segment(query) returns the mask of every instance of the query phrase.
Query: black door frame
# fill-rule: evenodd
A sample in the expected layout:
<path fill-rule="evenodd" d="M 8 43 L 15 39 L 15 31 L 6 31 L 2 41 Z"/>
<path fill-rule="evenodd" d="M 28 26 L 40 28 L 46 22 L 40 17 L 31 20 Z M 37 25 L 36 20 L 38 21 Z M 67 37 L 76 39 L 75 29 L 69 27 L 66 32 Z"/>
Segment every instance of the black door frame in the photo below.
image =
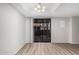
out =
<path fill-rule="evenodd" d="M 51 39 L 51 18 L 34 18 L 33 21 L 34 24 L 34 20 L 37 19 L 50 19 L 50 44 L 52 40 Z M 34 37 L 34 32 L 33 35 L 33 42 L 35 42 L 34 39 L 35 35 Z M 33 33 L 34 31 L 34 25 L 33 27 Z"/>

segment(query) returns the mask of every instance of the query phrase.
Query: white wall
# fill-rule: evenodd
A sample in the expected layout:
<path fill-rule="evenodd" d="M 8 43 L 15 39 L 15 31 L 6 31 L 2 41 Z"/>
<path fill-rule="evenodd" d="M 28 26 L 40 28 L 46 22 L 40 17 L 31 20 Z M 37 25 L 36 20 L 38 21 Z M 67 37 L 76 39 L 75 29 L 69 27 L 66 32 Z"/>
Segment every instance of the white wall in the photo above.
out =
<path fill-rule="evenodd" d="M 55 43 L 68 43 L 75 44 L 79 44 L 79 16 L 75 16 L 67 18 L 61 17 L 52 18 L 51 23 L 51 37 L 52 35 L 51 39 L 52 37 L 52 42 Z M 64 21 L 65 23 L 65 27 L 61 28 L 63 27 L 60 27 L 60 21 Z"/>
<path fill-rule="evenodd" d="M 68 43 L 71 43 L 72 45 L 72 17 L 68 17 L 70 18 L 69 21 L 69 36 Z"/>
<path fill-rule="evenodd" d="M 26 43 L 31 43 L 31 19 L 30 18 L 26 18 Z"/>
<path fill-rule="evenodd" d="M 25 19 L 21 14 L 8 4 L 0 4 L 0 54 L 14 54 L 24 45 L 25 41 Z"/>
<path fill-rule="evenodd" d="M 33 43 L 33 18 L 26 18 L 26 43 Z"/>
<path fill-rule="evenodd" d="M 51 21 L 51 39 L 52 43 L 68 43 L 68 37 L 69 25 L 69 18 L 59 17 L 54 17 L 56 18 L 52 18 Z M 64 22 L 64 24 L 60 24 L 63 22 Z"/>
<path fill-rule="evenodd" d="M 75 44 L 79 44 L 79 16 L 76 16 L 72 17 L 72 43 Z"/>

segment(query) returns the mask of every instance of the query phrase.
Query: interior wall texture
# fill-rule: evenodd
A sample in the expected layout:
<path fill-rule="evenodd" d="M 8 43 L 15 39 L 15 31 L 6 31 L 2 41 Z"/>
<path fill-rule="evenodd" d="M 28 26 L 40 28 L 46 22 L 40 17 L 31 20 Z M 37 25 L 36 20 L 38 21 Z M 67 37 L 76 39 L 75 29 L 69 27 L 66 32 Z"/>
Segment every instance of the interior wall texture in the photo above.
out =
<path fill-rule="evenodd" d="M 26 40 L 25 33 L 26 35 L 25 30 L 25 18 L 16 10 L 8 4 L 0 4 L 0 54 L 15 54 L 25 43 L 25 38 Z"/>
<path fill-rule="evenodd" d="M 26 43 L 31 43 L 31 18 L 26 18 Z"/>
<path fill-rule="evenodd" d="M 55 17 L 51 19 L 51 39 L 52 43 L 68 43 L 69 33 L 69 18 L 65 17 Z"/>
<path fill-rule="evenodd" d="M 72 43 L 75 44 L 79 44 L 79 16 L 73 16 L 72 19 Z"/>
<path fill-rule="evenodd" d="M 33 36 L 34 33 L 33 28 L 33 18 L 26 18 L 26 43 L 35 43 L 33 42 L 34 38 L 34 34 Z"/>

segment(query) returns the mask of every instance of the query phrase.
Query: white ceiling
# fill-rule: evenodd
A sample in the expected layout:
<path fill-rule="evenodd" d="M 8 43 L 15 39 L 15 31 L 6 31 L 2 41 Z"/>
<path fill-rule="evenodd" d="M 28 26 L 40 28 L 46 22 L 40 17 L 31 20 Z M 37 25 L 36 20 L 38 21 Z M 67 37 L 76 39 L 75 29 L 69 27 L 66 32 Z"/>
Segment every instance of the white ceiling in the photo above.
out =
<path fill-rule="evenodd" d="M 34 9 L 36 7 L 37 3 L 11 3 L 13 4 L 9 4 L 14 7 L 22 14 L 26 17 L 40 17 L 38 16 L 43 17 L 66 17 L 75 16 L 79 16 L 79 3 L 43 3 L 43 4 L 46 8 L 45 12 L 41 13 L 36 12 Z"/>

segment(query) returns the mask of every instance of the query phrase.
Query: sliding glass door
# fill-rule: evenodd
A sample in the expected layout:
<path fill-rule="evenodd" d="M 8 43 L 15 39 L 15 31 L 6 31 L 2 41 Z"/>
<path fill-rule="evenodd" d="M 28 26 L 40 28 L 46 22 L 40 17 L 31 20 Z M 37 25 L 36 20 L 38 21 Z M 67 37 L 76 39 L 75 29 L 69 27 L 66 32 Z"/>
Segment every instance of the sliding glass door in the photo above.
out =
<path fill-rule="evenodd" d="M 33 25 L 34 31 L 34 42 L 51 42 L 51 19 L 49 18 L 36 18 L 38 19 L 34 19 Z"/>

